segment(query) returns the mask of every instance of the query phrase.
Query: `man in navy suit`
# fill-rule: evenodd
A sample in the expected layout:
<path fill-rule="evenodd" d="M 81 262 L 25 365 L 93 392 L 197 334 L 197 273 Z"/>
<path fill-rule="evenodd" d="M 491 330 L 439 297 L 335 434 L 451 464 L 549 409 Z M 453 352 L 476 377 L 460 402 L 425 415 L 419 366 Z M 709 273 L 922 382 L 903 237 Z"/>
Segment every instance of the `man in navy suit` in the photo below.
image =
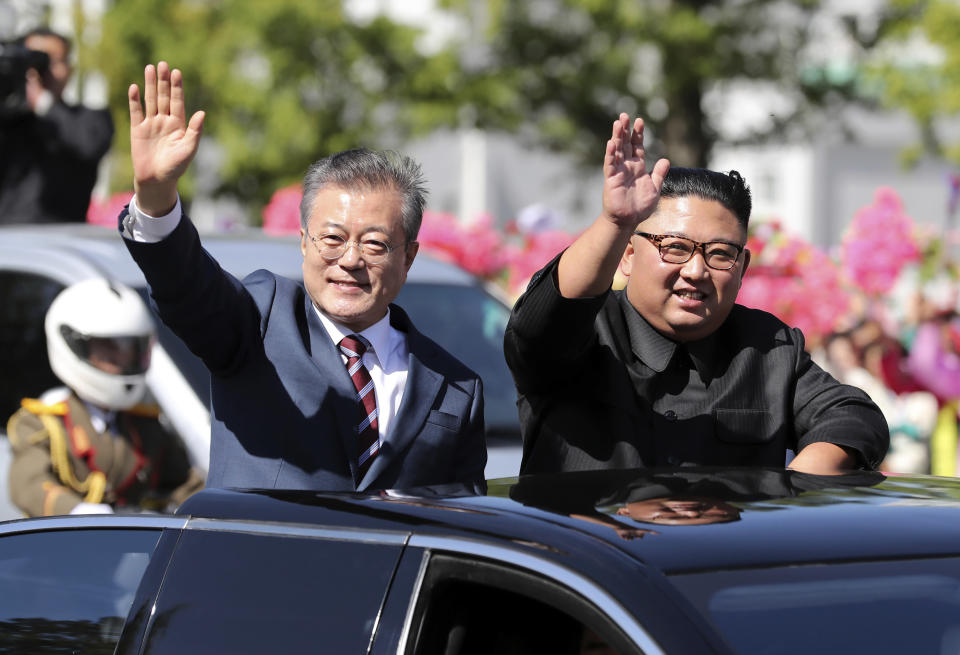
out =
<path fill-rule="evenodd" d="M 120 217 L 120 228 L 129 250 L 147 278 L 153 303 L 165 323 L 204 361 L 211 373 L 211 453 L 208 486 L 340 490 L 365 490 L 459 483 L 482 492 L 485 460 L 482 385 L 477 375 L 415 329 L 402 309 L 392 304 L 416 255 L 425 195 L 420 167 L 408 157 L 360 149 L 338 153 L 315 163 L 306 174 L 300 212 L 303 285 L 261 269 L 240 281 L 223 271 L 201 245 L 196 230 L 181 210 L 176 184 L 196 153 L 205 113 L 185 116 L 181 73 L 162 62 L 146 67 L 143 106 L 137 84 L 129 88 L 132 157 L 136 196 Z"/>

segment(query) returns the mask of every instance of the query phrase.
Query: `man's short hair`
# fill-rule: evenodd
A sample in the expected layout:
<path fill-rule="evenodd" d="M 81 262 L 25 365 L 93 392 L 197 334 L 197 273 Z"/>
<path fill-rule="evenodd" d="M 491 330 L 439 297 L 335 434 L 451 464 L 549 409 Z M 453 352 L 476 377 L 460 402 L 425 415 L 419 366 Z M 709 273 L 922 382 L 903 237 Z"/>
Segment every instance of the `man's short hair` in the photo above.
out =
<path fill-rule="evenodd" d="M 51 37 L 59 39 L 64 45 L 65 49 L 65 56 L 69 57 L 72 47 L 72 42 L 69 38 L 62 34 L 54 31 L 46 27 L 36 27 L 24 34 L 15 41 L 19 45 L 25 45 L 27 39 L 34 36 L 45 37 Z"/>
<path fill-rule="evenodd" d="M 661 188 L 661 197 L 676 198 L 693 196 L 706 200 L 712 200 L 718 202 L 734 214 L 745 232 L 748 228 L 752 205 L 751 192 L 741 175 L 735 170 L 726 173 L 700 168 L 671 167 Z"/>
<path fill-rule="evenodd" d="M 310 166 L 304 178 L 300 213 L 301 227 L 306 231 L 316 195 L 320 190 L 330 187 L 336 187 L 348 190 L 375 190 L 394 189 L 402 195 L 401 217 L 403 229 L 408 242 L 416 240 L 421 224 L 427 193 L 420 165 L 411 158 L 392 151 L 375 151 L 364 148 L 359 148 L 340 152 L 321 159 Z"/>

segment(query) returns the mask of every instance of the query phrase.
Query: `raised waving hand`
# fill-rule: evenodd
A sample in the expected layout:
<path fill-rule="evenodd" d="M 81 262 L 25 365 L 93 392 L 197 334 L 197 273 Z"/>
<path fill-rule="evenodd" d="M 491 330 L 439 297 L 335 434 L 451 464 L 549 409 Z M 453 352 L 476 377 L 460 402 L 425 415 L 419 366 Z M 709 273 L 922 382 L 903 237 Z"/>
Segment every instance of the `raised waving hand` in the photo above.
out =
<path fill-rule="evenodd" d="M 597 296 L 610 288 L 621 257 L 637 225 L 655 211 L 664 179 L 671 166 L 666 159 L 659 160 L 651 172 L 647 172 L 643 136 L 644 121 L 638 117 L 632 124 L 627 113 L 622 113 L 613 123 L 611 136 L 606 145 L 603 166 L 602 212 L 562 255 L 558 267 L 558 289 L 564 297 L 571 298 Z"/>
<path fill-rule="evenodd" d="M 648 174 L 646 167 L 646 155 L 643 145 L 644 122 L 640 117 L 636 118 L 631 129 L 629 115 L 622 113 L 613 124 L 611 138 L 607 141 L 603 167 L 604 183 L 602 198 L 603 214 L 617 226 L 632 229 L 656 208 L 663 181 L 671 165 L 666 159 L 660 159 Z"/>
<path fill-rule="evenodd" d="M 178 69 L 172 69 L 162 60 L 157 66 L 147 65 L 145 69 L 143 102 L 141 106 L 140 90 L 135 83 L 128 88 L 132 164 L 134 172 L 134 188 L 139 208 L 150 215 L 158 216 L 170 212 L 176 203 L 177 183 L 197 152 L 205 114 L 201 111 L 195 112 L 187 123 L 185 112 L 182 75 Z"/>

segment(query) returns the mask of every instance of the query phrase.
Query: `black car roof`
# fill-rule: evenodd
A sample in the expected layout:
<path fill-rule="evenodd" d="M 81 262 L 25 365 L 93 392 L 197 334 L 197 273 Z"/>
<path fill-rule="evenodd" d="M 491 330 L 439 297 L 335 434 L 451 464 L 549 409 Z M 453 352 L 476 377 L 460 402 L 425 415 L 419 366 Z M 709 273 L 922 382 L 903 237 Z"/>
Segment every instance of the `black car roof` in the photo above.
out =
<path fill-rule="evenodd" d="M 190 498 L 179 511 L 192 517 L 269 523 L 275 522 L 492 541 L 562 558 L 578 552 L 595 559 L 598 552 L 618 553 L 667 573 L 844 561 L 953 556 L 960 547 L 960 480 L 927 476 L 888 476 L 867 472 L 841 476 L 810 476 L 780 469 L 676 469 L 660 470 L 604 471 L 529 476 L 492 482 L 487 496 L 466 496 L 453 487 L 364 494 L 293 491 L 244 491 L 206 490 Z M 666 496 L 678 498 L 715 498 L 736 509 L 736 517 L 721 523 L 702 525 L 669 525 L 639 521 L 616 513 L 629 502 Z"/>

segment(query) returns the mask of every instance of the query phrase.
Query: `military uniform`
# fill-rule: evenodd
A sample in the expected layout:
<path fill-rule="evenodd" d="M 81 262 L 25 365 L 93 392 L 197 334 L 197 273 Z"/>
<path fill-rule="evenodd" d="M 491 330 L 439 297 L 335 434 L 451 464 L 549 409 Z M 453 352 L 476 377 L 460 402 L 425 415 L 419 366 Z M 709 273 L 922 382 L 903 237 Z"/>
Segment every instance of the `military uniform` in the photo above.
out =
<path fill-rule="evenodd" d="M 186 452 L 179 439 L 164 429 L 158 420 L 156 407 L 142 406 L 115 413 L 115 420 L 100 430 L 94 428 L 94 420 L 83 401 L 71 393 L 58 403 L 24 398 L 20 410 L 9 419 L 7 430 L 13 453 L 9 477 L 10 495 L 14 503 L 30 516 L 67 514 L 79 503 L 105 503 L 115 508 L 134 507 L 161 510 L 170 503 L 178 504 L 204 485 L 202 476 L 190 466 Z"/>

